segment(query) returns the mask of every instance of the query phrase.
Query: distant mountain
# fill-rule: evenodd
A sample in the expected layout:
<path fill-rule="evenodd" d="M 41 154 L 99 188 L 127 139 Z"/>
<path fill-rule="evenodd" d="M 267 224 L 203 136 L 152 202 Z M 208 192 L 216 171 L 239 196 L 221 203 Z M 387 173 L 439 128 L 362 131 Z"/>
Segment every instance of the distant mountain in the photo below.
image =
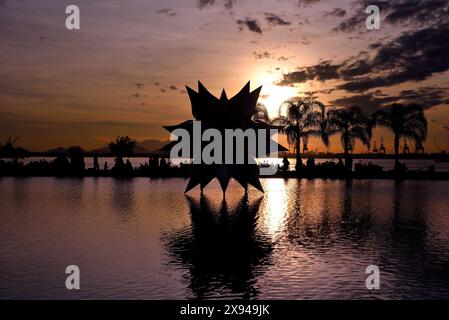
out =
<path fill-rule="evenodd" d="M 104 148 L 94 149 L 89 151 L 89 153 L 96 154 L 104 155 L 108 155 L 110 154 L 110 150 L 109 147 L 102 147 Z"/>
<path fill-rule="evenodd" d="M 89 151 L 89 153 L 93 154 L 106 155 L 111 155 L 111 153 L 109 147 L 102 147 L 104 148 L 94 149 Z M 136 145 L 136 146 L 134 149 L 134 153 L 137 154 L 142 154 L 149 153 L 149 151 L 141 146 L 140 145 Z"/>
<path fill-rule="evenodd" d="M 166 144 L 170 141 L 162 141 L 154 139 L 148 139 L 137 143 L 136 147 L 134 149 L 134 154 L 145 154 L 156 151 L 163 147 Z M 105 155 L 111 155 L 109 147 L 107 146 L 104 147 L 87 151 L 83 149 L 84 152 L 92 154 Z M 58 147 L 57 148 L 51 149 L 44 152 L 44 154 L 54 155 L 59 154 L 65 154 L 68 152 L 68 148 Z"/>
<path fill-rule="evenodd" d="M 58 148 L 50 149 L 44 152 L 46 154 L 64 154 L 68 153 L 69 148 L 57 147 Z M 86 152 L 87 151 L 82 148 L 80 149 L 84 152 Z"/>
<path fill-rule="evenodd" d="M 138 143 L 137 146 L 137 147 L 141 147 L 151 152 L 156 151 L 163 147 L 166 144 L 170 142 L 168 141 L 163 141 L 152 139 L 147 139 L 149 140 L 144 140 Z M 135 151 L 136 153 L 138 152 L 136 151 Z"/>
<path fill-rule="evenodd" d="M 159 150 L 161 148 L 170 141 L 162 141 L 154 139 L 148 139 L 137 143 L 136 147 L 134 149 L 134 153 L 137 154 L 143 154 L 148 153 Z M 95 154 L 106 155 L 110 155 L 110 151 L 108 146 L 102 148 L 96 149 L 89 151 L 89 153 Z"/>

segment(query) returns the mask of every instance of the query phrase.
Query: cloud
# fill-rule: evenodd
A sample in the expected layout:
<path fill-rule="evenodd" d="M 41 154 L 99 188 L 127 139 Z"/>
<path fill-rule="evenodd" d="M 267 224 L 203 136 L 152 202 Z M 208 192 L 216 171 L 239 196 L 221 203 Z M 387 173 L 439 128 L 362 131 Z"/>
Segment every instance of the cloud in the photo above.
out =
<path fill-rule="evenodd" d="M 341 76 L 338 71 L 341 65 L 332 64 L 332 61 L 324 61 L 319 64 L 307 67 L 301 68 L 297 71 L 283 75 L 283 79 L 277 84 L 282 85 L 292 85 L 305 82 L 311 80 L 325 81 L 326 80 L 337 79 Z"/>
<path fill-rule="evenodd" d="M 421 87 L 415 90 L 404 90 L 400 92 L 398 98 L 406 103 L 413 103 L 420 104 L 423 108 L 427 109 L 438 105 L 445 104 L 449 103 L 449 88 L 445 87 L 440 87 L 430 86 L 428 87 Z"/>
<path fill-rule="evenodd" d="M 341 98 L 331 101 L 331 104 L 341 107 L 345 107 L 358 106 L 368 113 L 372 113 L 377 109 L 392 103 L 413 104 L 419 104 L 425 109 L 426 109 L 449 102 L 448 99 L 449 88 L 434 87 L 421 87 L 414 90 L 403 90 L 397 95 L 388 95 L 384 94 L 379 90 L 365 94 L 349 96 Z"/>
<path fill-rule="evenodd" d="M 376 88 L 393 86 L 410 81 L 419 82 L 427 79 L 435 74 L 444 72 L 449 70 L 449 60 L 446 55 L 449 50 L 449 22 L 442 25 L 405 33 L 385 44 L 376 43 L 377 51 L 371 59 L 362 52 L 358 56 L 349 58 L 340 63 L 334 63 L 330 61 L 324 61 L 316 65 L 301 68 L 290 74 L 284 74 L 279 85 L 293 85 L 312 80 L 324 81 L 329 80 L 336 80 L 345 81 L 336 88 L 350 92 L 358 93 Z"/>
<path fill-rule="evenodd" d="M 176 15 L 176 13 L 174 9 L 166 8 L 164 8 L 157 11 L 158 15 L 159 14 L 165 15 L 169 17 L 177 16 Z"/>
<path fill-rule="evenodd" d="M 282 79 L 277 83 L 277 85 L 286 86 L 291 86 L 295 84 L 300 83 L 306 82 L 309 78 L 306 71 L 302 70 L 298 71 L 295 71 L 290 73 L 284 74 Z"/>
<path fill-rule="evenodd" d="M 444 125 L 442 128 L 449 131 L 449 125 Z"/>
<path fill-rule="evenodd" d="M 423 81 L 436 73 L 440 73 L 449 70 L 449 59 L 447 59 L 447 52 L 449 52 L 449 23 L 436 27 L 431 27 L 405 34 L 394 40 L 380 47 L 374 58 L 370 61 L 362 60 L 356 61 L 350 66 L 340 70 L 343 78 L 347 79 L 351 77 L 361 75 L 362 77 L 343 84 L 338 88 L 353 92 L 358 92 L 379 87 L 385 87 L 394 85 L 409 81 Z M 371 72 L 371 74 L 365 76 L 366 72 Z"/>
<path fill-rule="evenodd" d="M 236 0 L 198 0 L 197 3 L 198 8 L 201 9 L 205 8 L 209 6 L 217 5 L 218 4 L 223 5 L 224 8 L 230 10 L 228 9 L 232 9 L 234 4 L 236 3 Z"/>
<path fill-rule="evenodd" d="M 253 55 L 256 60 L 259 59 L 269 59 L 273 57 L 274 56 L 270 53 L 266 51 L 259 53 L 254 51 L 253 54 Z"/>
<path fill-rule="evenodd" d="M 351 32 L 360 29 L 365 28 L 365 22 L 367 15 L 359 12 L 364 12 L 365 8 L 370 5 L 377 5 L 379 8 L 384 18 L 383 22 L 392 25 L 396 25 L 401 24 L 407 26 L 429 26 L 436 25 L 447 22 L 447 17 L 449 9 L 449 1 L 445 0 L 358 0 L 356 3 L 356 9 L 353 15 L 338 25 L 334 30 L 342 32 Z"/>
<path fill-rule="evenodd" d="M 306 7 L 319 2 L 321 0 L 298 0 L 298 6 L 301 7 Z"/>
<path fill-rule="evenodd" d="M 248 17 L 243 20 L 238 20 L 236 21 L 238 25 L 240 30 L 243 30 L 245 27 L 252 32 L 260 34 L 262 34 L 262 31 L 258 21 L 254 19 Z"/>
<path fill-rule="evenodd" d="M 369 114 L 373 112 L 377 109 L 386 104 L 395 102 L 398 99 L 394 97 L 386 97 L 378 96 L 374 93 L 369 93 L 367 94 L 350 96 L 341 98 L 331 101 L 331 104 L 340 107 L 344 107 L 348 108 L 353 106 L 357 106 L 361 108 L 365 112 Z"/>
<path fill-rule="evenodd" d="M 285 61 L 289 60 L 289 58 L 284 56 L 280 56 L 278 59 L 278 61 Z"/>
<path fill-rule="evenodd" d="M 171 85 L 170 84 L 169 89 L 174 90 L 178 90 L 178 89 L 175 85 Z"/>
<path fill-rule="evenodd" d="M 160 83 L 158 82 L 154 82 L 155 87 L 156 86 L 160 86 Z"/>
<path fill-rule="evenodd" d="M 145 84 L 138 82 L 140 83 L 136 83 L 135 85 L 137 89 L 142 89 L 144 85 Z"/>
<path fill-rule="evenodd" d="M 334 10 L 327 12 L 326 12 L 324 16 L 331 16 L 340 17 L 340 18 L 345 16 L 347 11 L 341 8 L 335 8 Z"/>
<path fill-rule="evenodd" d="M 277 15 L 273 13 L 265 13 L 265 18 L 270 25 L 275 26 L 286 26 L 291 25 L 291 22 L 283 19 Z"/>

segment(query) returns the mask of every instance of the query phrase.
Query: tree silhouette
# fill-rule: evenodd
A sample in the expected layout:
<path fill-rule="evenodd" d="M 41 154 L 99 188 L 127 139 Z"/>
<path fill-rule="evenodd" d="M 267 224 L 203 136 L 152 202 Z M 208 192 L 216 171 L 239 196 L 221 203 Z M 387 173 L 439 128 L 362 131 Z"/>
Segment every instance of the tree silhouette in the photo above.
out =
<path fill-rule="evenodd" d="M 385 110 L 379 110 L 374 113 L 372 117 L 372 125 L 390 129 L 394 135 L 395 168 L 395 169 L 399 169 L 399 145 L 401 137 L 413 140 L 417 148 L 421 147 L 423 142 L 427 139 L 427 129 L 428 123 L 421 106 L 414 104 L 409 105 L 393 104 Z"/>
<path fill-rule="evenodd" d="M 329 141 L 326 133 L 321 131 L 321 125 L 322 113 L 325 109 L 322 103 L 312 100 L 299 100 L 288 100 L 280 106 L 278 117 L 273 120 L 273 123 L 282 126 L 281 132 L 287 136 L 287 141 L 289 145 L 294 147 L 296 155 L 296 170 L 298 171 L 301 165 L 301 152 L 300 148 L 302 139 L 303 143 L 303 146 L 306 145 L 310 136 L 322 136 L 324 144 L 328 145 Z"/>
<path fill-rule="evenodd" d="M 70 165 L 73 173 L 76 174 L 81 174 L 84 172 L 85 168 L 84 156 L 84 152 L 82 148 L 78 146 L 72 146 L 68 148 L 68 155 L 70 159 Z"/>
<path fill-rule="evenodd" d="M 333 133 L 340 133 L 342 146 L 344 150 L 345 166 L 347 171 L 352 171 L 352 160 L 349 153 L 354 149 L 355 143 L 357 139 L 369 148 L 370 147 L 371 129 L 368 117 L 364 116 L 359 107 L 352 107 L 348 109 L 338 109 L 330 110 L 328 114 L 328 124 Z"/>
<path fill-rule="evenodd" d="M 255 121 L 261 121 L 267 123 L 271 123 L 271 120 L 269 116 L 268 111 L 265 105 L 261 103 L 257 103 L 256 108 L 256 110 L 252 117 L 252 120 Z"/>
<path fill-rule="evenodd" d="M 110 142 L 108 146 L 111 152 L 115 157 L 119 158 L 132 156 L 133 155 L 133 151 L 137 143 L 138 142 L 133 139 L 132 139 L 128 136 L 117 136 L 115 140 L 115 141 Z"/>
<path fill-rule="evenodd" d="M 29 151 L 21 147 L 14 147 L 15 143 L 18 141 L 19 137 L 17 136 L 14 140 L 10 137 L 7 139 L 3 145 L 0 141 L 0 157 L 11 158 L 15 158 L 13 159 L 17 160 L 17 158 L 22 158 L 28 156 L 29 152 Z"/>

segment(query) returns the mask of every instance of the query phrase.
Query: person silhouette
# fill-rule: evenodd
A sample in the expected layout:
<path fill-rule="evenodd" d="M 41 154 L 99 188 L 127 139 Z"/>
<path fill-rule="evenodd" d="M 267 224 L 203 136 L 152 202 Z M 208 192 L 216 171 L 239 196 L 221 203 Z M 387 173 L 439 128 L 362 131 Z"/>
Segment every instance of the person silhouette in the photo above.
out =
<path fill-rule="evenodd" d="M 127 159 L 125 166 L 126 171 L 127 173 L 131 173 L 133 171 L 133 167 L 129 159 Z"/>
<path fill-rule="evenodd" d="M 99 166 L 98 157 L 96 156 L 94 156 L 93 161 L 94 162 L 93 167 L 94 171 L 98 171 L 99 170 Z"/>
<path fill-rule="evenodd" d="M 104 171 L 108 171 L 108 163 L 107 160 L 104 164 Z"/>
<path fill-rule="evenodd" d="M 290 162 L 287 157 L 288 156 L 284 156 L 283 160 L 282 161 L 283 164 L 282 169 L 284 171 L 289 171 Z"/>

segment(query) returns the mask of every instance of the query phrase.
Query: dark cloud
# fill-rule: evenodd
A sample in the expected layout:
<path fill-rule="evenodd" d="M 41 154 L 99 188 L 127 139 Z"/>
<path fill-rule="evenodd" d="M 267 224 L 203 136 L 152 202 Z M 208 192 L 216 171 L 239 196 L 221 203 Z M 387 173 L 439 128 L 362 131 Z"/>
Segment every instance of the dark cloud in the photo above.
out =
<path fill-rule="evenodd" d="M 283 19 L 277 15 L 273 13 L 265 13 L 265 18 L 270 25 L 275 26 L 286 26 L 291 25 L 291 22 Z"/>
<path fill-rule="evenodd" d="M 176 13 L 174 9 L 166 8 L 164 8 L 157 11 L 158 15 L 159 14 L 165 15 L 171 17 L 176 16 Z"/>
<path fill-rule="evenodd" d="M 406 103 L 415 103 L 420 105 L 427 109 L 439 105 L 444 104 L 449 102 L 449 88 L 433 87 L 422 87 L 415 90 L 404 90 L 400 92 L 398 99 L 402 100 Z"/>
<path fill-rule="evenodd" d="M 449 131 L 449 125 L 444 125 L 442 128 Z"/>
<path fill-rule="evenodd" d="M 421 105 L 424 109 L 428 109 L 432 107 L 446 103 L 448 103 L 449 88 L 433 87 L 421 87 L 414 90 L 403 90 L 397 95 L 391 95 L 383 94 L 380 90 L 360 95 L 356 95 L 340 98 L 330 102 L 332 105 L 343 107 L 350 107 L 355 105 L 358 106 L 368 113 L 372 113 L 377 109 L 392 103 L 415 104 Z"/>
<path fill-rule="evenodd" d="M 145 84 L 138 82 L 140 83 L 136 83 L 135 85 L 137 89 L 142 89 L 144 85 Z"/>
<path fill-rule="evenodd" d="M 164 93 L 166 92 L 166 90 L 162 88 L 159 90 Z"/>
<path fill-rule="evenodd" d="M 288 57 L 280 56 L 278 59 L 278 61 L 286 61 L 290 59 Z"/>
<path fill-rule="evenodd" d="M 236 21 L 238 25 L 240 30 L 243 30 L 245 27 L 252 32 L 260 34 L 262 34 L 262 31 L 258 21 L 254 19 L 248 17 L 243 20 L 238 20 Z"/>
<path fill-rule="evenodd" d="M 259 59 L 269 59 L 273 57 L 274 56 L 270 53 L 266 51 L 262 52 L 259 53 L 254 51 L 253 54 L 253 55 L 256 60 Z"/>
<path fill-rule="evenodd" d="M 139 98 L 140 94 L 139 93 L 135 93 L 131 95 L 135 98 Z"/>
<path fill-rule="evenodd" d="M 291 74 L 285 74 L 279 84 L 284 85 L 292 85 L 312 80 L 324 81 L 329 80 L 341 80 L 345 82 L 336 88 L 350 92 L 361 92 L 381 87 L 388 87 L 410 81 L 420 82 L 435 74 L 444 72 L 449 70 L 449 59 L 447 58 L 449 50 L 449 23 L 438 26 L 425 28 L 417 31 L 405 33 L 399 37 L 384 44 L 376 44 L 377 52 L 371 59 L 363 52 L 356 57 L 352 57 L 340 63 L 333 63 L 329 61 L 324 61 L 316 65 L 301 68 Z"/>
<path fill-rule="evenodd" d="M 311 5 L 315 3 L 317 3 L 321 0 L 298 0 L 298 6 L 301 7 L 306 7 Z"/>
<path fill-rule="evenodd" d="M 174 90 L 178 90 L 178 89 L 175 85 L 171 85 L 170 84 L 169 89 Z"/>
<path fill-rule="evenodd" d="M 290 73 L 284 74 L 282 79 L 276 84 L 279 85 L 284 85 L 291 86 L 297 83 L 301 83 L 305 82 L 310 79 L 309 78 L 307 72 L 303 70 L 299 70 L 301 71 L 295 71 Z"/>
<path fill-rule="evenodd" d="M 345 16 L 347 11 L 341 8 L 336 8 L 333 10 L 325 13 L 325 16 L 331 16 L 340 17 L 340 18 Z"/>
<path fill-rule="evenodd" d="M 232 9 L 234 4 L 236 3 L 236 0 L 198 0 L 197 3 L 199 9 L 201 9 L 205 8 L 209 6 L 218 5 L 216 4 L 221 5 L 225 8 L 228 9 Z"/>
<path fill-rule="evenodd" d="M 311 79 L 315 79 L 321 81 L 329 80 L 338 78 L 338 70 L 339 66 L 331 63 L 330 61 L 323 61 L 321 63 L 311 67 L 306 68 L 306 69 L 308 75 Z"/>
<path fill-rule="evenodd" d="M 319 64 L 307 67 L 301 68 L 297 71 L 283 75 L 283 79 L 277 84 L 282 85 L 293 85 L 297 83 L 302 83 L 311 80 L 325 81 L 326 80 L 337 79 L 341 76 L 338 71 L 341 65 L 332 64 L 330 61 L 324 61 Z"/>
<path fill-rule="evenodd" d="M 429 26 L 441 24 L 448 21 L 449 4 L 449 0 L 358 0 L 354 14 L 336 27 L 334 31 L 349 32 L 365 28 L 366 14 L 364 14 L 366 6 L 373 5 L 378 6 L 384 18 L 383 22 L 393 25 L 398 25 Z"/>
<path fill-rule="evenodd" d="M 378 96 L 372 93 L 367 94 L 350 96 L 341 98 L 331 101 L 331 104 L 340 107 L 344 107 L 348 108 L 353 106 L 357 106 L 361 108 L 364 112 L 368 113 L 372 113 L 377 109 L 386 104 L 395 102 L 398 99 L 394 97 L 386 97 Z"/>
<path fill-rule="evenodd" d="M 158 82 L 154 82 L 155 87 L 156 86 L 160 86 L 160 83 Z"/>
<path fill-rule="evenodd" d="M 449 49 L 449 24 L 445 24 L 437 27 L 431 27 L 405 34 L 394 40 L 380 47 L 374 58 L 370 61 L 362 60 L 356 61 L 350 65 L 342 68 L 340 71 L 343 78 L 347 80 L 355 76 L 364 76 L 342 84 L 339 88 L 349 91 L 358 92 L 379 87 L 385 87 L 394 85 L 409 81 L 421 81 L 426 79 L 436 73 L 440 73 L 449 70 L 449 59 L 446 57 Z"/>

